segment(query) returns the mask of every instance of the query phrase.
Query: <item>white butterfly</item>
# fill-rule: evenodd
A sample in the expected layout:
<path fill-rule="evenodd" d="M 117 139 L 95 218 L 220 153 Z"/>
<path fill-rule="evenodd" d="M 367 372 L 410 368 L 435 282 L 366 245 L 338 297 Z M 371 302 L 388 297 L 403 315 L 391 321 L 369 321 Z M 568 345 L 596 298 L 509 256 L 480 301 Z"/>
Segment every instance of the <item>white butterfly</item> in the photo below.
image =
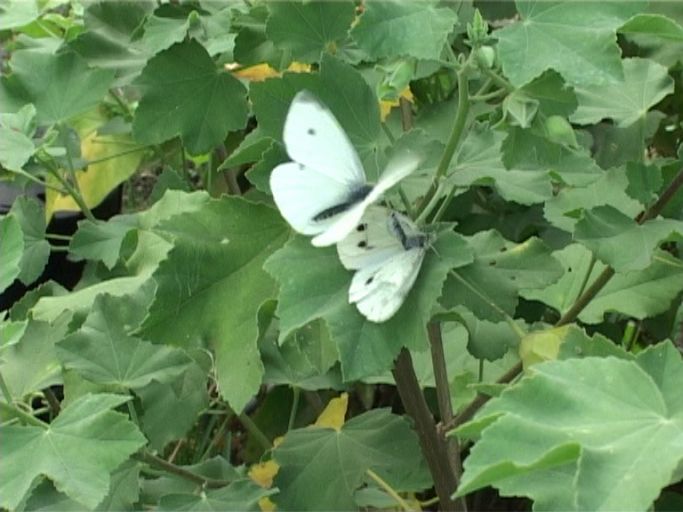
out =
<path fill-rule="evenodd" d="M 396 212 L 380 207 L 370 207 L 351 234 L 337 244 L 338 255 L 345 268 L 358 271 L 354 275 L 349 291 L 349 303 L 355 303 L 359 311 L 369 320 L 375 322 L 384 322 L 393 316 L 400 308 L 418 276 L 429 242 L 429 236 L 419 231 L 410 219 Z"/>
<path fill-rule="evenodd" d="M 295 96 L 290 106 L 283 129 L 283 137 L 288 155 L 293 161 L 279 165 L 271 172 L 270 185 L 275 202 L 283 216 L 296 231 L 308 235 L 317 235 L 311 240 L 314 246 L 326 246 L 340 241 L 356 227 L 367 207 L 378 200 L 382 194 L 415 169 L 420 161 L 416 155 L 407 152 L 391 161 L 375 186 L 368 184 L 361 162 L 352 144 L 332 113 L 308 91 L 303 90 Z"/>

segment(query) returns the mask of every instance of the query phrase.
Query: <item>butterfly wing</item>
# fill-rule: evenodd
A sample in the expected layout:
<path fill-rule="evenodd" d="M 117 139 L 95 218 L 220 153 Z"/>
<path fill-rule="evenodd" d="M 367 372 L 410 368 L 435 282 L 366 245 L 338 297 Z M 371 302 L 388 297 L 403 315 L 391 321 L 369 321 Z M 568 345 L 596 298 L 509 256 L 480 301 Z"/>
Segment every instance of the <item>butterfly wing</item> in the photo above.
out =
<path fill-rule="evenodd" d="M 352 190 L 364 185 L 366 181 L 364 170 L 356 151 L 342 128 L 330 110 L 325 106 L 309 91 L 303 89 L 293 99 L 284 124 L 283 137 L 287 152 L 292 160 L 347 186 Z"/>
<path fill-rule="evenodd" d="M 424 248 L 416 248 L 405 251 L 401 248 L 392 256 L 380 264 L 359 269 L 354 276 L 349 291 L 349 303 L 355 303 L 359 311 L 369 320 L 375 322 L 384 322 L 390 318 L 398 311 L 416 280 L 426 252 Z"/>
<path fill-rule="evenodd" d="M 416 170 L 419 165 L 421 160 L 420 156 L 413 152 L 402 152 L 390 160 L 372 191 L 365 200 L 369 204 L 375 202 L 381 195 L 401 180 Z"/>
<path fill-rule="evenodd" d="M 315 216 L 330 206 L 343 203 L 348 194 L 346 186 L 299 163 L 289 162 L 278 166 L 271 172 L 270 185 L 274 200 L 282 215 L 297 232 L 308 235 L 314 235 L 325 231 L 334 221 L 335 217 L 316 221 Z"/>
<path fill-rule="evenodd" d="M 401 249 L 400 243 L 389 228 L 390 213 L 386 208 L 379 206 L 370 206 L 352 232 L 342 240 L 337 243 L 337 250 L 340 260 L 345 268 L 352 270 L 373 266 L 377 263 L 382 263 L 395 254 L 397 249 Z"/>

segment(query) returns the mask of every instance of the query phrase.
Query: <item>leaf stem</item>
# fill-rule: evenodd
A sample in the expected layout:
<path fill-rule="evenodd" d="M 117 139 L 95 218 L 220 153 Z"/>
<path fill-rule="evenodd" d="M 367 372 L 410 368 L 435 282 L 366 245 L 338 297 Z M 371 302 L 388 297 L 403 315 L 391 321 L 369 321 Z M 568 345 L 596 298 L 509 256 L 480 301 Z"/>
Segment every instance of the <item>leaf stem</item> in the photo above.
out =
<path fill-rule="evenodd" d="M 0 411 L 17 418 L 24 423 L 34 426 L 48 429 L 49 425 L 41 420 L 23 411 L 19 408 L 9 403 L 0 400 Z"/>
<path fill-rule="evenodd" d="M 465 128 L 469 111 L 469 98 L 468 77 L 470 68 L 468 62 L 457 72 L 458 94 L 458 108 L 455 120 L 453 124 L 452 130 L 441 158 L 431 185 L 417 210 L 418 217 L 422 214 L 427 207 L 432 201 L 439 188 L 440 182 L 448 170 L 449 165 L 457 148 Z"/>
<path fill-rule="evenodd" d="M 371 469 L 367 469 L 366 474 L 373 480 L 390 496 L 394 499 L 401 508 L 403 510 L 407 512 L 412 510 L 409 505 L 405 501 L 392 487 Z"/>
<path fill-rule="evenodd" d="M 59 401 L 53 391 L 49 388 L 45 388 L 43 392 L 44 392 L 45 398 L 48 404 L 53 416 L 56 417 L 60 413 L 61 409 L 61 405 Z"/>
<path fill-rule="evenodd" d="M 293 397 L 292 404 L 289 417 L 287 429 L 288 433 L 293 428 L 297 413 L 299 405 L 301 391 L 299 387 L 294 386 L 292 387 Z"/>
<path fill-rule="evenodd" d="M 504 318 L 515 334 L 521 339 L 526 336 L 526 332 L 516 323 L 512 317 L 501 308 L 491 299 L 468 281 L 457 273 L 454 269 L 448 272 L 451 275 L 467 287 L 483 301 Z"/>
<path fill-rule="evenodd" d="M 427 461 L 441 506 L 439 510 L 450 511 L 457 511 L 466 510 L 463 501 L 456 502 L 450 497 L 457 487 L 457 478 L 448 459 L 445 439 L 438 435 L 433 417 L 427 405 L 415 373 L 411 356 L 408 350 L 403 348 L 394 362 L 392 372 L 404 407 L 408 415 L 413 419 L 423 455 Z"/>
<path fill-rule="evenodd" d="M 133 454 L 132 458 L 149 465 L 163 470 L 168 473 L 170 473 L 208 488 L 218 488 L 227 486 L 231 482 L 224 480 L 218 480 L 207 478 L 201 476 L 169 462 L 153 454 L 146 450 Z"/>
<path fill-rule="evenodd" d="M 97 220 L 94 216 L 82 197 L 79 190 L 72 186 L 67 179 L 61 176 L 58 170 L 48 166 L 48 171 L 59 181 L 68 193 L 75 201 L 86 218 L 97 224 Z"/>
<path fill-rule="evenodd" d="M 578 292 L 577 296 L 580 296 L 584 291 L 588 283 L 588 281 L 593 271 L 596 261 L 595 255 L 591 252 L 591 257 L 588 268 L 584 276 L 584 278 Z"/>
<path fill-rule="evenodd" d="M 114 159 L 133 153 L 143 151 L 148 149 L 147 145 L 146 146 L 138 147 L 123 151 L 122 152 L 96 159 L 87 161 L 88 165 L 93 165 L 101 163 L 110 160 Z"/>
<path fill-rule="evenodd" d="M 240 413 L 238 417 L 241 423 L 245 428 L 248 432 L 266 451 L 272 449 L 272 444 L 268 437 L 263 433 L 252 419 L 248 415 L 244 413 Z"/>
<path fill-rule="evenodd" d="M 491 69 L 484 66 L 480 66 L 479 69 L 488 77 L 495 83 L 504 89 L 508 92 L 512 92 L 516 89 L 511 83 Z"/>

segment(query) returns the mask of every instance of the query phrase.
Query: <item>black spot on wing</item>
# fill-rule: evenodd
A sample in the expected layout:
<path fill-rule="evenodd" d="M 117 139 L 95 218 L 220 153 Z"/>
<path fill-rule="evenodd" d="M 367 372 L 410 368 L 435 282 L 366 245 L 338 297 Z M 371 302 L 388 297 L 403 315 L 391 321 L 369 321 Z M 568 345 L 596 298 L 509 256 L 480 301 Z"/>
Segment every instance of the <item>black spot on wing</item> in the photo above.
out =
<path fill-rule="evenodd" d="M 346 211 L 352 207 L 352 206 L 361 201 L 370 193 L 373 187 L 369 185 L 363 185 L 349 194 L 348 199 L 341 203 L 332 206 L 320 212 L 313 217 L 312 221 L 321 221 L 329 218 Z"/>
<path fill-rule="evenodd" d="M 367 224 L 359 224 L 356 229 L 358 230 L 356 231 L 362 232 L 366 230 L 367 226 Z"/>
<path fill-rule="evenodd" d="M 316 134 L 316 133 L 315 129 L 311 128 L 309 128 L 308 127 L 307 134 L 312 136 Z"/>
<path fill-rule="evenodd" d="M 360 248 L 365 248 L 367 246 L 367 242 L 365 241 L 361 241 L 356 245 Z"/>
<path fill-rule="evenodd" d="M 365 282 L 366 285 L 370 285 L 373 281 L 374 280 L 374 276 L 372 276 L 368 278 Z"/>

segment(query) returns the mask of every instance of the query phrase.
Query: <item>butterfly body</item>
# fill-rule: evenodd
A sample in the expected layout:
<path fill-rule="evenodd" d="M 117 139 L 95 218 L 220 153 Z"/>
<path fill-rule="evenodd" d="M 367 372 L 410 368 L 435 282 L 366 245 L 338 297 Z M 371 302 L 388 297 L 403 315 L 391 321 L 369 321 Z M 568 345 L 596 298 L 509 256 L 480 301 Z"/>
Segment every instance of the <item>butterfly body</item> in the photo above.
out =
<path fill-rule="evenodd" d="M 384 322 L 393 316 L 401 306 L 417 278 L 429 243 L 429 236 L 419 231 L 410 219 L 396 212 L 389 213 L 385 208 L 372 206 L 366 213 L 354 231 L 337 245 L 338 253 L 343 265 L 348 269 L 356 270 L 349 291 L 349 303 L 355 303 L 358 309 L 365 317 L 374 322 Z"/>

